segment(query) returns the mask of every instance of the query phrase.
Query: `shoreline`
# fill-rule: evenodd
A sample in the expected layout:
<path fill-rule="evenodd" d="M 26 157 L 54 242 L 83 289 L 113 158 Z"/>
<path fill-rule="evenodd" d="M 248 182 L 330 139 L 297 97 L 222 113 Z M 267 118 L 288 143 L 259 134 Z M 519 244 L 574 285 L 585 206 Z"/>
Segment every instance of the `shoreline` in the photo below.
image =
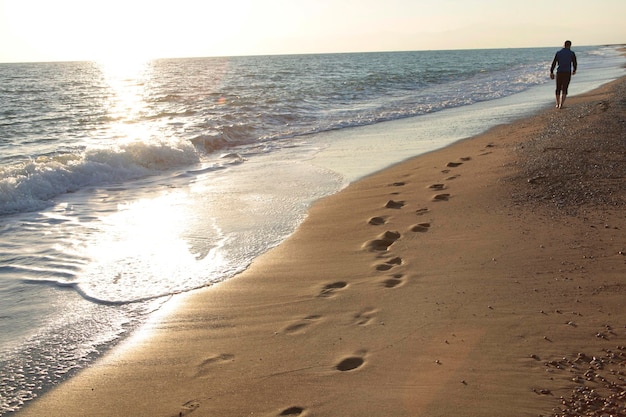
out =
<path fill-rule="evenodd" d="M 306 220 L 291 237 L 254 261 L 247 271 L 229 281 L 178 297 L 178 305 L 110 351 L 96 363 L 19 411 L 19 416 L 124 416 L 226 416 L 257 415 L 267 416 L 460 415 L 548 415 L 583 382 L 594 356 L 605 361 L 586 384 L 606 396 L 611 394 L 602 379 L 618 384 L 625 371 L 626 339 L 623 302 L 626 242 L 623 237 L 625 191 L 619 163 L 626 144 L 606 140 L 612 134 L 624 138 L 624 77 L 591 92 L 568 98 L 565 110 L 548 110 L 393 166 L 365 178 L 314 204 Z M 611 172 L 598 174 L 578 168 L 571 162 L 590 155 L 588 140 L 601 138 L 614 158 Z M 553 196 L 578 194 L 578 199 L 540 198 L 547 191 Z M 564 123 L 574 128 L 562 142 Z M 567 151 L 571 158 L 544 158 Z M 555 182 L 567 169 L 573 172 Z M 613 161 L 605 154 L 599 161 Z"/>

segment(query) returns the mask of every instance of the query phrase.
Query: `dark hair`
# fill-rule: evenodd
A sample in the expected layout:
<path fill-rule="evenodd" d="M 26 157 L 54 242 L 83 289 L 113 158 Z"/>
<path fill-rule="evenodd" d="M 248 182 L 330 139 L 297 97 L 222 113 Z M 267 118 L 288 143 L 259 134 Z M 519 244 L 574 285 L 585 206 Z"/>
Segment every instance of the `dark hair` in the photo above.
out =
<path fill-rule="evenodd" d="M 570 40 L 566 40 L 564 44 L 565 48 L 566 47 L 572 46 L 570 45 L 572 44 Z"/>

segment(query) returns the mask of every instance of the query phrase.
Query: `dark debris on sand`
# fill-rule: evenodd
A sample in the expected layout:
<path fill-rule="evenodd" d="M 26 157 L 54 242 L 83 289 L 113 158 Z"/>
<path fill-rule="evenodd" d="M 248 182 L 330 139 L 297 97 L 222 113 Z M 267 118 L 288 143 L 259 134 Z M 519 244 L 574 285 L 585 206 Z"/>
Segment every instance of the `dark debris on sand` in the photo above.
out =
<path fill-rule="evenodd" d="M 543 115 L 548 122 L 547 128 L 537 132 L 531 140 L 515 146 L 515 174 L 505 180 L 511 185 L 513 203 L 521 206 L 550 209 L 556 215 L 583 216 L 594 211 L 623 213 L 626 206 L 626 76 L 610 84 L 607 94 L 597 94 L 595 99 L 581 103 L 571 99 L 567 101 L 565 109 L 555 109 Z M 560 403 L 549 416 L 554 417 L 588 416 L 593 417 L 626 417 L 626 347 L 618 346 L 593 355 L 580 353 L 574 358 L 555 359 L 544 364 L 548 372 L 564 372 L 571 377 L 571 389 L 568 394 L 554 399 Z M 545 388 L 534 392 L 542 395 L 554 395 L 552 390 Z M 618 338 L 624 339 L 623 327 Z"/>
<path fill-rule="evenodd" d="M 576 103 L 570 99 L 564 109 L 555 109 L 546 115 L 548 122 L 547 128 L 528 141 L 516 147 L 518 168 L 516 176 L 507 179 L 513 182 L 515 192 L 512 197 L 515 203 L 526 204 L 551 205 L 569 215 L 576 215 L 583 206 L 596 205 L 615 208 L 626 206 L 626 77 L 613 82 L 612 92 L 602 98 L 582 104 Z"/>
<path fill-rule="evenodd" d="M 605 349 L 595 357 L 581 352 L 574 359 L 565 357 L 545 363 L 546 371 L 568 373 L 576 386 L 570 395 L 560 397 L 560 404 L 549 417 L 621 417 L 626 416 L 626 372 L 624 368 L 626 364 L 626 346 L 618 346 L 614 349 Z"/>

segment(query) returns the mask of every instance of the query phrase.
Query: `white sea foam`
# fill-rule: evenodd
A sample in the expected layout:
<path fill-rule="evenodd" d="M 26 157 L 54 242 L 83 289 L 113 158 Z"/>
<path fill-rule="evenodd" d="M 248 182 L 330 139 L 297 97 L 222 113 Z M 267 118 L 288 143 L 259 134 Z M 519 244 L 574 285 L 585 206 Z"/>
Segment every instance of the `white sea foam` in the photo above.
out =
<path fill-rule="evenodd" d="M 50 156 L 41 156 L 35 159 L 0 168 L 0 215 L 12 213 L 40 210 L 53 204 L 52 199 L 56 196 L 81 189 L 85 187 L 125 182 L 182 166 L 188 166 L 199 162 L 199 157 L 195 148 L 186 142 L 173 143 L 167 142 L 155 143 L 134 142 L 112 149 L 98 148 L 79 153 L 69 153 Z"/>

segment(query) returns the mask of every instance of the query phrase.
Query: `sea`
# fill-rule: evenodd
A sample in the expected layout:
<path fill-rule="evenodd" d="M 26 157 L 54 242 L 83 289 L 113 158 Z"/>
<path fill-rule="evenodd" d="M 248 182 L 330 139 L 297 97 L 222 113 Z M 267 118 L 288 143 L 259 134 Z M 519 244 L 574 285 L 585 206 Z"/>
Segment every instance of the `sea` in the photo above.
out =
<path fill-rule="evenodd" d="M 245 270 L 255 258 L 286 239 L 305 218 L 311 203 L 341 190 L 350 183 L 399 162 L 553 106 L 554 86 L 548 75 L 555 48 L 498 49 L 162 59 L 148 61 L 17 63 L 0 64 L 0 415 L 9 415 L 90 364 L 134 331 L 178 295 L 230 279 Z M 587 46 L 574 48 L 580 65 L 570 87 L 570 95 L 586 92 L 624 75 L 626 59 L 616 46 Z"/>

